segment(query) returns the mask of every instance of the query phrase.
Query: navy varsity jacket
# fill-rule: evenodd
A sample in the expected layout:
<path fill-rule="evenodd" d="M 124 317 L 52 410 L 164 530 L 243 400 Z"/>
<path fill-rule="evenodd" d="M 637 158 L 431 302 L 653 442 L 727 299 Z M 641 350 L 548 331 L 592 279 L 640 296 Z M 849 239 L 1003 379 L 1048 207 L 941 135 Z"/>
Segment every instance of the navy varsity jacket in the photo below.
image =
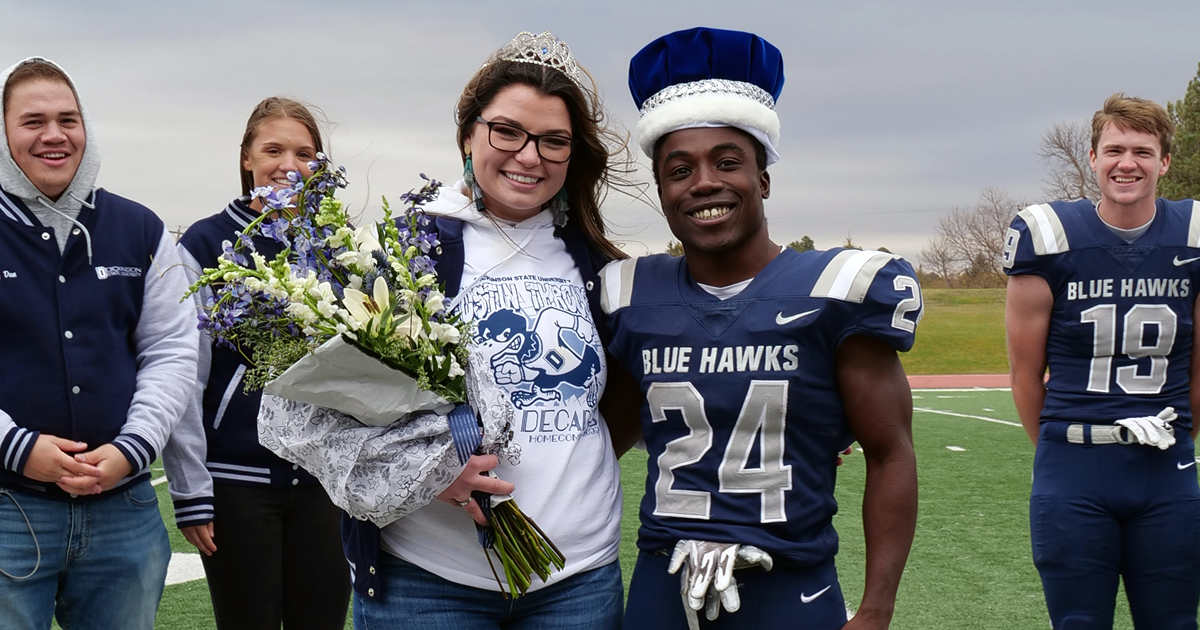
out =
<path fill-rule="evenodd" d="M 171 479 L 177 526 L 184 527 L 205 524 L 213 520 L 211 486 L 202 483 L 198 493 L 184 496 L 176 492 L 177 481 L 191 486 L 195 476 L 204 472 L 190 468 L 203 464 L 214 483 L 259 487 L 287 487 L 317 485 L 317 480 L 303 469 L 280 458 L 258 443 L 257 419 L 262 390 L 246 390 L 243 380 L 249 364 L 240 351 L 214 344 L 200 349 L 201 404 L 190 406 L 172 440 L 187 443 L 173 445 L 164 455 L 164 464 Z M 249 196 L 233 199 L 223 211 L 194 223 L 180 239 L 181 257 L 192 273 L 198 274 L 201 269 L 217 267 L 226 242 L 235 242 L 238 234 L 260 215 L 249 206 Z M 271 261 L 283 248 L 282 243 L 256 234 L 252 239 L 255 250 Z M 202 461 L 196 457 L 177 457 L 178 448 L 190 448 L 203 455 Z M 203 426 L 203 442 L 200 437 L 197 422 Z"/>
<path fill-rule="evenodd" d="M 0 486 L 63 500 L 70 496 L 52 483 L 40 483 L 22 475 L 33 445 L 41 433 L 84 442 L 92 449 L 111 442 L 132 465 L 132 474 L 117 487 L 146 477 L 183 405 L 177 401 L 195 377 L 195 333 L 186 327 L 186 312 L 178 303 L 175 287 L 182 287 L 182 271 L 169 269 L 178 261 L 162 221 L 144 206 L 97 188 L 82 207 L 68 241 L 61 253 L 52 229 L 42 225 L 19 197 L 0 191 Z M 149 284 L 167 281 L 171 293 L 144 304 Z"/>

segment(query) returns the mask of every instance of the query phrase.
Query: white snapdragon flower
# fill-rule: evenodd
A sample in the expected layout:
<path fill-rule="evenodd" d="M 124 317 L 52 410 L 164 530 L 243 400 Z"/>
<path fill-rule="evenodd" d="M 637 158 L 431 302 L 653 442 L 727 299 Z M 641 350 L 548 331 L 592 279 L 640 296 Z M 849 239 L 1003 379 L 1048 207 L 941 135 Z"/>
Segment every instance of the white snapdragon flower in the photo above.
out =
<path fill-rule="evenodd" d="M 411 313 L 396 320 L 396 327 L 393 336 L 398 339 L 407 339 L 412 340 L 419 339 L 423 333 L 423 327 L 422 320 Z"/>
<path fill-rule="evenodd" d="M 445 297 L 439 290 L 435 289 L 430 292 L 425 301 L 425 305 L 431 314 L 435 314 L 444 310 L 445 308 Z"/>
<path fill-rule="evenodd" d="M 308 305 L 302 302 L 292 301 L 285 307 L 285 311 L 291 318 L 299 321 L 306 326 L 310 326 L 318 321 L 318 317 Z"/>
<path fill-rule="evenodd" d="M 338 310 L 336 303 L 332 300 L 321 299 L 316 302 L 316 310 L 321 316 L 327 319 L 331 319 L 337 314 Z"/>
<path fill-rule="evenodd" d="M 341 226 L 336 230 L 334 234 L 327 238 L 326 241 L 331 247 L 345 247 L 350 245 L 353 241 L 354 232 L 348 226 Z"/>
<path fill-rule="evenodd" d="M 375 224 L 366 224 L 357 229 L 354 233 L 354 241 L 357 249 L 361 252 L 369 255 L 370 252 L 383 249 L 378 239 L 377 230 Z"/>
<path fill-rule="evenodd" d="M 434 322 L 430 322 L 430 338 L 445 343 L 455 344 L 460 342 L 461 336 L 459 329 L 455 326 L 448 324 Z"/>

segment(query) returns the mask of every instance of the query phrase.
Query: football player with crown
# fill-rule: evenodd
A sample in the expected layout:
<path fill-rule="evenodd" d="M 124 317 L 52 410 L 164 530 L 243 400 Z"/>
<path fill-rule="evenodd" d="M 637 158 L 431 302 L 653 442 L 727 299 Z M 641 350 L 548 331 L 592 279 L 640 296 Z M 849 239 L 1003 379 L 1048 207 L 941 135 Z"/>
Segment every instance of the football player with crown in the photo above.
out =
<path fill-rule="evenodd" d="M 768 233 L 763 203 L 771 191 L 767 166 L 778 160 L 779 120 L 774 108 L 784 80 L 780 50 L 752 33 L 700 28 L 667 34 L 646 46 L 630 62 L 630 88 L 642 112 L 637 130 L 639 145 L 651 159 L 663 213 L 685 256 L 658 255 L 611 263 L 602 271 L 602 304 L 613 338 L 608 350 L 640 385 L 640 423 L 649 458 L 636 561 L 625 619 L 625 628 L 887 628 L 914 532 L 917 500 L 915 460 L 911 434 L 912 396 L 896 352 L 910 349 L 923 306 L 915 274 L 908 262 L 884 252 L 848 250 L 798 252 L 775 244 Z M 850 622 L 834 564 L 838 537 L 832 525 L 837 454 L 857 439 L 865 455 L 867 476 L 863 508 L 867 552 L 865 592 Z"/>
<path fill-rule="evenodd" d="M 1030 513 L 1033 560 L 1040 574 L 1054 629 L 1112 628 L 1118 577 L 1122 577 L 1136 628 L 1196 628 L 1200 586 L 1200 487 L 1197 482 L 1192 411 L 1200 370 L 1193 348 L 1199 328 L 1194 325 L 1195 290 L 1200 283 L 1200 203 L 1155 199 L 1156 181 L 1169 170 L 1173 125 L 1166 110 L 1152 102 L 1115 93 L 1093 117 L 1090 162 L 1101 191 L 1098 205 L 1084 199 L 1035 205 L 1019 212 L 1007 234 L 1003 260 L 1008 275 L 1006 322 L 1013 396 L 1021 421 L 1036 447 Z"/>

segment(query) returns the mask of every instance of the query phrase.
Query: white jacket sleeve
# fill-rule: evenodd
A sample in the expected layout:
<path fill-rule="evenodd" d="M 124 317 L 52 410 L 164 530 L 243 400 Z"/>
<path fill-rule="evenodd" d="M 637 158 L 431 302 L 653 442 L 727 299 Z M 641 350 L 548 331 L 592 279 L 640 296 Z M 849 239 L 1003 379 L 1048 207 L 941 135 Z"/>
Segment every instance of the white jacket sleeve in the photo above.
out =
<path fill-rule="evenodd" d="M 212 477 L 206 467 L 207 445 L 203 422 L 202 401 L 211 365 L 211 338 L 207 331 L 199 331 L 197 376 L 182 417 L 172 432 L 162 454 L 162 462 L 168 479 L 170 495 L 174 505 L 176 523 L 179 528 L 206 524 L 212 521 L 214 516 L 213 499 L 214 493 Z M 185 248 L 179 245 L 178 252 L 188 282 L 193 283 L 200 277 L 201 265 Z M 206 287 L 188 301 L 192 309 L 199 309 L 211 291 Z M 191 319 L 193 326 L 197 320 L 193 312 Z"/>
<path fill-rule="evenodd" d="M 153 260 L 153 267 L 146 275 L 142 309 L 133 337 L 138 365 L 135 390 L 124 426 L 113 443 L 125 456 L 132 466 L 134 474 L 147 468 L 159 455 L 192 394 L 196 382 L 198 334 L 191 300 L 182 300 L 188 285 L 175 245 L 165 228 Z"/>

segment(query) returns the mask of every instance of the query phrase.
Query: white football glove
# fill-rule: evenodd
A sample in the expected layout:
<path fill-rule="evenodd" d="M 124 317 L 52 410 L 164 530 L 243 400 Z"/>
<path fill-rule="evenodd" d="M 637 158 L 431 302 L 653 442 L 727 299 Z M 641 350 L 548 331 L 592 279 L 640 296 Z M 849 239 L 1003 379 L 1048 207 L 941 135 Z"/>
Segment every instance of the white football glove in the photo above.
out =
<path fill-rule="evenodd" d="M 772 568 L 773 560 L 768 553 L 754 546 L 693 540 L 679 540 L 673 551 L 668 572 L 673 575 L 683 568 L 681 576 L 681 593 L 690 630 L 699 630 L 698 611 L 704 608 L 706 618 L 713 621 L 717 618 L 722 606 L 729 612 L 736 612 L 740 607 L 740 599 L 732 573 L 736 569 L 761 565 L 766 571 Z"/>
<path fill-rule="evenodd" d="M 1143 445 L 1156 446 L 1161 450 L 1165 450 L 1176 443 L 1173 427 L 1170 423 L 1178 417 L 1173 407 L 1166 407 L 1155 416 L 1134 417 L 1117 420 L 1115 424 L 1126 428 L 1138 443 Z"/>

